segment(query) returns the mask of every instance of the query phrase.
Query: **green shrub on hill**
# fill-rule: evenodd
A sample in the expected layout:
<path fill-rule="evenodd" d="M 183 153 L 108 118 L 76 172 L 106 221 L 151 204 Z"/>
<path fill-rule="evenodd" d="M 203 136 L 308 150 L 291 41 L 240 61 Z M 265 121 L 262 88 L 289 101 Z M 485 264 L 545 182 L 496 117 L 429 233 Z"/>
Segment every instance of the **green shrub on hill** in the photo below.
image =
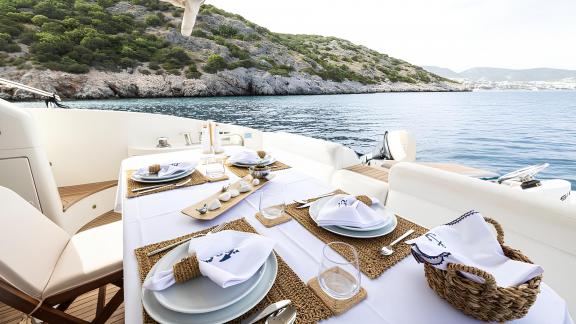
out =
<path fill-rule="evenodd" d="M 118 8 L 112 9 L 120 0 L 0 0 L 0 65 L 8 65 L 20 68 L 39 67 L 75 73 L 84 73 L 92 69 L 107 71 L 118 71 L 122 69 L 136 69 L 143 74 L 147 73 L 184 75 L 188 78 L 199 78 L 202 74 L 199 68 L 206 73 L 216 73 L 225 69 L 253 68 L 268 72 L 274 75 L 289 76 L 294 71 L 319 76 L 323 79 L 339 82 L 347 80 L 368 84 L 387 81 L 400 82 L 432 82 L 440 78 L 405 62 L 338 38 L 309 35 L 294 35 L 274 33 L 239 16 L 206 4 L 201 7 L 200 15 L 192 35 L 206 40 L 191 39 L 188 45 L 172 35 L 178 30 L 179 20 L 172 17 L 182 17 L 183 10 L 160 0 L 122 0 L 146 7 L 144 11 L 119 12 Z M 291 57 L 290 61 L 309 64 L 308 68 L 295 70 L 293 66 L 278 64 L 276 54 L 280 50 Z M 206 49 L 215 48 L 214 53 L 207 58 Z M 186 48 L 194 48 L 197 53 L 193 53 Z M 217 53 L 224 53 L 225 59 Z M 7 53 L 21 52 L 16 55 Z"/>
<path fill-rule="evenodd" d="M 227 69 L 228 66 L 225 60 L 220 55 L 214 54 L 210 56 L 209 56 L 206 64 L 203 69 L 205 72 L 213 74 L 219 71 Z"/>
<path fill-rule="evenodd" d="M 195 64 L 196 63 L 191 63 L 186 70 L 185 75 L 188 79 L 196 79 L 201 77 L 202 73 L 199 71 L 198 70 Z"/>

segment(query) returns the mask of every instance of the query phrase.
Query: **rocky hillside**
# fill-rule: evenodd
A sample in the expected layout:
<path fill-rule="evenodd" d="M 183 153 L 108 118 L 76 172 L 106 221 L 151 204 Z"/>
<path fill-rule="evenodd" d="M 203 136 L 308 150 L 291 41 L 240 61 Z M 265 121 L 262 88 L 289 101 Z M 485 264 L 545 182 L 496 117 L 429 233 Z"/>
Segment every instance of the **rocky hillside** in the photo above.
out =
<path fill-rule="evenodd" d="M 95 98 L 239 95 L 318 94 L 355 93 L 397 91 L 462 91 L 462 86 L 403 61 L 342 39 L 310 35 L 294 35 L 274 33 L 243 18 L 209 5 L 202 6 L 192 37 L 182 37 L 179 32 L 182 10 L 157 0 L 134 0 L 130 2 L 114 0 L 0 0 L 0 76 L 59 94 L 63 97 L 76 99 Z M 29 99 L 29 94 L 0 87 L 0 96 L 11 99 Z"/>

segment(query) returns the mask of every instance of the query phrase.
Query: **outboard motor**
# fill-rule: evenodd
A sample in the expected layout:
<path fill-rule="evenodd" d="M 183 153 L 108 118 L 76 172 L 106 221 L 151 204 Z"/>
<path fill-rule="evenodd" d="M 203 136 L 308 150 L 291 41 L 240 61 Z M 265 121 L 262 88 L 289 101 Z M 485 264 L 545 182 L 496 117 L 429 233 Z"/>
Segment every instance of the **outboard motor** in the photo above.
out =
<path fill-rule="evenodd" d="M 414 138 L 406 131 L 402 130 L 400 131 L 386 131 L 383 136 L 382 141 L 378 143 L 373 152 L 362 156 L 360 158 L 363 164 L 389 167 L 396 162 L 400 162 L 404 161 L 411 162 L 415 161 L 416 153 Z"/>

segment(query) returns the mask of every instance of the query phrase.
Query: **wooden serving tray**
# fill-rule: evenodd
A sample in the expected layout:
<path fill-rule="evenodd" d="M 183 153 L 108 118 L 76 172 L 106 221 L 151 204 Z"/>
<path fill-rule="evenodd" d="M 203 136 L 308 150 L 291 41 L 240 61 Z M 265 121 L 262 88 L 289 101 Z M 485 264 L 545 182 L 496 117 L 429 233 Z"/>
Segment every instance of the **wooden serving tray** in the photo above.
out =
<path fill-rule="evenodd" d="M 190 217 L 200 220 L 211 220 L 217 217 L 225 212 L 243 200 L 255 191 L 269 182 L 268 180 L 264 179 L 259 179 L 261 183 L 257 186 L 252 185 L 251 182 L 254 179 L 249 175 L 241 179 L 251 184 L 251 190 L 245 193 L 241 193 L 236 197 L 231 198 L 229 201 L 223 202 L 221 201 L 222 206 L 216 210 L 208 211 L 204 214 L 200 214 L 197 210 L 214 199 L 218 199 L 218 197 L 222 192 L 220 191 L 197 203 L 186 208 L 182 210 L 182 213 Z M 230 189 L 239 189 L 240 180 L 238 180 L 230 185 Z"/>

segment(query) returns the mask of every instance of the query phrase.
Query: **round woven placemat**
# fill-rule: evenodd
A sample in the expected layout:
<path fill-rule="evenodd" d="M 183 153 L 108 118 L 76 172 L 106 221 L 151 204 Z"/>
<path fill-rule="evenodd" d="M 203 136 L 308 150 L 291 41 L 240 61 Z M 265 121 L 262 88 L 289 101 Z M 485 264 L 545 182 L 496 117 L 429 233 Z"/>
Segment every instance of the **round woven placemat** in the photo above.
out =
<path fill-rule="evenodd" d="M 377 278 L 388 269 L 409 255 L 412 248 L 406 244 L 398 244 L 394 246 L 395 253 L 390 256 L 384 256 L 380 254 L 380 250 L 383 246 L 387 246 L 398 237 L 410 229 L 416 231 L 409 237 L 414 237 L 424 235 L 428 230 L 421 226 L 411 222 L 397 215 L 398 224 L 392 233 L 381 237 L 373 238 L 352 238 L 338 235 L 319 227 L 309 215 L 308 208 L 297 209 L 298 204 L 291 204 L 286 206 L 286 212 L 289 214 L 311 233 L 325 243 L 338 241 L 347 243 L 355 247 L 357 251 L 361 270 L 365 275 L 372 279 Z M 336 247 L 335 250 L 349 261 L 353 259 L 348 250 Z M 339 190 L 335 192 L 341 194 L 345 194 L 344 191 Z"/>
<path fill-rule="evenodd" d="M 285 262 L 281 257 L 277 255 L 278 265 L 278 271 L 276 280 L 273 286 L 265 298 L 250 311 L 242 316 L 230 322 L 237 323 L 255 313 L 262 310 L 271 303 L 286 299 L 291 300 L 298 313 L 298 317 L 296 323 L 315 323 L 328 318 L 334 315 L 330 309 L 323 302 L 297 275 Z M 151 269 L 169 250 L 149 257 L 146 255 L 150 252 L 198 234 L 204 234 L 211 230 L 211 228 L 205 230 L 190 234 L 170 240 L 148 245 L 135 250 L 141 282 L 143 282 Z M 230 222 L 226 227 L 227 230 L 231 230 L 242 231 L 252 233 L 257 233 L 253 227 L 244 219 L 240 219 Z M 144 317 L 144 323 L 156 323 L 143 309 Z"/>
<path fill-rule="evenodd" d="M 249 174 L 249 169 L 247 168 L 235 166 L 228 163 L 225 164 L 228 169 L 239 177 L 244 177 Z M 270 165 L 271 171 L 277 171 L 291 168 L 290 166 L 283 163 L 279 161 L 277 161 Z"/>
<path fill-rule="evenodd" d="M 164 185 L 175 184 L 190 179 L 191 181 L 186 184 L 182 186 L 176 187 L 172 186 L 168 187 L 160 188 L 143 193 L 135 192 L 132 191 L 133 189 L 144 188 L 151 186 L 156 185 L 155 183 L 143 183 L 137 182 L 131 179 L 131 177 L 135 170 L 126 171 L 127 187 L 127 198 L 137 197 L 175 189 L 197 185 L 206 183 L 208 180 L 202 173 L 196 170 L 188 176 L 180 179 L 160 184 Z"/>

